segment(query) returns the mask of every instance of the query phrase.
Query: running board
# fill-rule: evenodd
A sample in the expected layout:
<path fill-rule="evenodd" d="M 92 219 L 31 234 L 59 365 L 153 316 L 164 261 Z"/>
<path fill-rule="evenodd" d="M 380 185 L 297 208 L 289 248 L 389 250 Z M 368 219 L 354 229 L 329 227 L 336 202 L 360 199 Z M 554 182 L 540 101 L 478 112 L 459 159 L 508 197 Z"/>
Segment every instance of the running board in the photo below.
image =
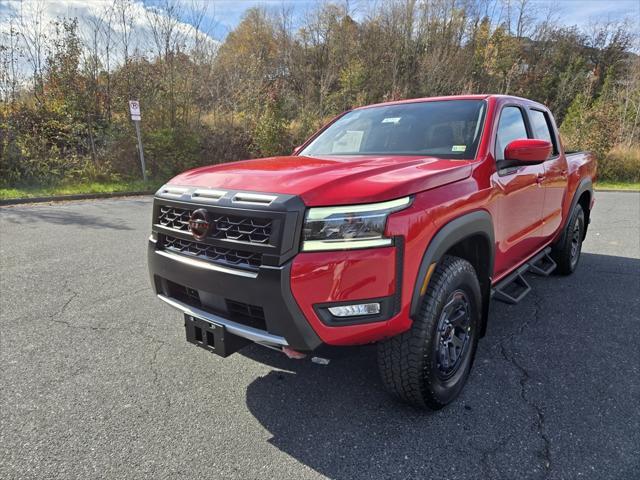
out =
<path fill-rule="evenodd" d="M 531 291 L 531 287 L 526 280 L 523 275 L 529 268 L 528 264 L 524 264 L 511 274 L 501 281 L 493 288 L 492 293 L 493 298 L 500 301 L 511 304 L 517 304 Z"/>
<path fill-rule="evenodd" d="M 553 259 L 549 256 L 552 248 L 548 247 L 537 254 L 515 271 L 496 284 L 491 291 L 492 298 L 496 300 L 511 304 L 517 304 L 531 291 L 531 287 L 524 277 L 525 273 L 529 272 L 542 276 L 547 276 L 551 274 L 557 266 Z"/>
<path fill-rule="evenodd" d="M 548 247 L 537 255 L 531 260 L 527 263 L 530 267 L 530 271 L 535 274 L 541 276 L 548 276 L 556 269 L 557 265 L 556 263 L 550 255 L 551 250 L 552 249 Z"/>

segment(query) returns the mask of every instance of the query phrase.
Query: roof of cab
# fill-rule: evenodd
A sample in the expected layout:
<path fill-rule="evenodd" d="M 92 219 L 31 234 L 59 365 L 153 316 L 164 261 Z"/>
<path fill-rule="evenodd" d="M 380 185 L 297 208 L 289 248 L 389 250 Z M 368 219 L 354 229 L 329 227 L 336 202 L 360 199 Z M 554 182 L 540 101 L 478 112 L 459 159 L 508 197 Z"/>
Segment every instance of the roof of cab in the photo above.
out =
<path fill-rule="evenodd" d="M 489 98 L 504 99 L 510 99 L 538 105 L 546 108 L 544 105 L 532 100 L 521 97 L 511 95 L 495 94 L 474 94 L 472 95 L 454 95 L 450 96 L 428 97 L 408 99 L 399 100 L 368 105 L 354 108 L 353 110 L 364 109 L 374 107 L 396 105 L 411 103 L 415 103 L 437 101 L 468 100 L 484 100 Z"/>
<path fill-rule="evenodd" d="M 395 105 L 410 103 L 416 103 L 436 101 L 463 100 L 483 100 L 496 95 L 480 94 L 473 95 L 454 95 L 450 96 L 428 97 L 417 98 L 398 100 L 362 106 L 353 109 L 363 109 L 373 107 Z"/>

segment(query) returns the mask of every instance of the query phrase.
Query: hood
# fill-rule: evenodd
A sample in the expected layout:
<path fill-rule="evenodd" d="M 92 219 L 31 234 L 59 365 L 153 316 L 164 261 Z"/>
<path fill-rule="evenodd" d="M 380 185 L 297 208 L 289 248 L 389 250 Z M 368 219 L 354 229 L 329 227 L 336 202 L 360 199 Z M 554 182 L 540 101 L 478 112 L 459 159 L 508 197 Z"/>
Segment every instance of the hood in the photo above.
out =
<path fill-rule="evenodd" d="M 432 157 L 400 156 L 328 156 L 320 158 L 301 156 L 284 156 L 242 161 L 197 168 L 183 173 L 173 178 L 169 183 L 173 185 L 221 189 L 231 189 L 257 192 L 299 195 L 307 206 L 351 204 L 383 201 L 408 195 L 467 178 L 473 170 L 469 161 L 439 159 Z"/>

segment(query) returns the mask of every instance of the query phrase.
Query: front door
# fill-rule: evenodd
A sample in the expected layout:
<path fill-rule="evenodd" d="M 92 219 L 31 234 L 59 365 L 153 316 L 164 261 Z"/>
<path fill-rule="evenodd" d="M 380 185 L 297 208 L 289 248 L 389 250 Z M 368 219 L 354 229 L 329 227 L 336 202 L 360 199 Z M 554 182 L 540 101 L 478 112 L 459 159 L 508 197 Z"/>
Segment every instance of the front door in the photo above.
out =
<path fill-rule="evenodd" d="M 500 276 L 508 268 L 526 259 L 544 243 L 543 220 L 543 208 L 545 191 L 542 185 L 545 173 L 544 164 L 513 167 L 497 171 L 492 177 L 498 193 L 496 200 L 498 218 L 494 227 L 496 238 L 495 277 Z M 519 106 L 506 106 L 501 110 L 496 139 L 495 156 L 497 161 L 504 159 L 504 149 L 512 140 L 529 138 L 523 111 Z"/>

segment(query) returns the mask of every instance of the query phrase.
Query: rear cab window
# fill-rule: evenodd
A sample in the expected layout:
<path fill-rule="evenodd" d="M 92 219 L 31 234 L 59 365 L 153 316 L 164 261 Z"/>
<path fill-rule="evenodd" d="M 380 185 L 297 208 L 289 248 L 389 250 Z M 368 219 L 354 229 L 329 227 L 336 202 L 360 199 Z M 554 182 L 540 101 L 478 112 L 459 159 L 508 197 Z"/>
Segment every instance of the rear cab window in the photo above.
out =
<path fill-rule="evenodd" d="M 549 141 L 552 145 L 552 155 L 557 155 L 558 153 L 557 141 L 551 126 L 551 121 L 547 112 L 536 109 L 529 109 L 529 118 L 531 123 L 533 138 Z"/>

